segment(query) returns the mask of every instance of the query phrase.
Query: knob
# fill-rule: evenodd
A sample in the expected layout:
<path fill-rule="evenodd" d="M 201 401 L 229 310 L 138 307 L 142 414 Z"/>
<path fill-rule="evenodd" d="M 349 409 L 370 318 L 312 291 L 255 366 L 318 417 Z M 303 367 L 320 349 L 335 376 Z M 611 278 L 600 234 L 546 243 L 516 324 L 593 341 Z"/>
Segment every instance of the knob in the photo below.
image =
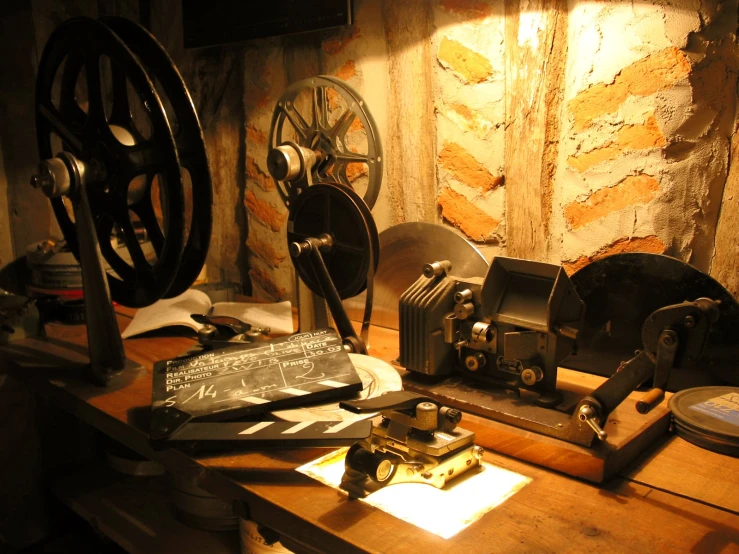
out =
<path fill-rule="evenodd" d="M 346 469 L 353 470 L 368 476 L 373 480 L 379 483 L 385 483 L 391 480 L 397 469 L 397 460 L 394 456 L 376 451 L 374 453 L 359 444 L 356 444 L 350 448 L 345 459 L 345 463 Z"/>
<path fill-rule="evenodd" d="M 600 426 L 597 420 L 597 415 L 593 407 L 587 404 L 583 404 L 580 408 L 578 415 L 579 420 L 588 424 L 596 434 L 600 440 L 604 440 L 607 438 L 607 434 Z"/>

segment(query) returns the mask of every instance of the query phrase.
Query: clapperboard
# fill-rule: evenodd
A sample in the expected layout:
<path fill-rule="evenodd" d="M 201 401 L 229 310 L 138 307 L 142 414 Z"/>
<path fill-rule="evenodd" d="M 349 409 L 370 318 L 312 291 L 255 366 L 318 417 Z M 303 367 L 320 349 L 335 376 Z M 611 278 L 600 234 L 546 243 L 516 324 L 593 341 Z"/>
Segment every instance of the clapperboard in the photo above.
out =
<path fill-rule="evenodd" d="M 273 421 L 227 421 L 246 416 L 335 399 L 349 398 L 362 389 L 362 382 L 342 344 L 340 337 L 330 328 L 266 341 L 206 351 L 200 353 L 157 362 L 154 367 L 152 413 L 150 436 L 155 445 L 167 446 L 180 445 L 221 448 L 237 443 L 250 446 L 343 446 L 370 435 L 371 429 L 370 421 L 349 422 L 323 421 L 294 423 Z"/>

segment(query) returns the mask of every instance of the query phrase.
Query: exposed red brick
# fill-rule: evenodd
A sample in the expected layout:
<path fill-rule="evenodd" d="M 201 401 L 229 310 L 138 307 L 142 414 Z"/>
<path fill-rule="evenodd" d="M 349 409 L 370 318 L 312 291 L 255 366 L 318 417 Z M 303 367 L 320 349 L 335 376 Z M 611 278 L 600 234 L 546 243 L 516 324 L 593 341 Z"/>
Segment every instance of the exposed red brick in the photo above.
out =
<path fill-rule="evenodd" d="M 280 287 L 274 282 L 269 274 L 263 270 L 257 267 L 252 267 L 249 271 L 249 276 L 253 284 L 258 286 L 261 289 L 274 301 L 281 301 L 285 299 L 286 295 L 286 289 Z"/>
<path fill-rule="evenodd" d="M 361 163 L 351 163 L 347 165 L 346 172 L 348 180 L 353 183 L 356 179 L 360 177 L 368 174 L 369 170 L 367 164 Z"/>
<path fill-rule="evenodd" d="M 341 95 L 333 88 L 327 88 L 326 90 L 327 102 L 330 110 L 334 110 L 340 107 L 344 107 Z"/>
<path fill-rule="evenodd" d="M 282 263 L 286 258 L 286 254 L 278 252 L 272 245 L 266 242 L 258 240 L 252 232 L 246 241 L 246 245 L 252 253 L 261 259 L 271 267 L 276 267 Z"/>
<path fill-rule="evenodd" d="M 599 190 L 590 195 L 586 200 L 573 202 L 566 206 L 564 211 L 567 222 L 572 229 L 577 229 L 617 211 L 629 206 L 646 203 L 653 199 L 659 191 L 659 183 L 652 175 L 640 174 L 627 177 L 614 186 Z"/>
<path fill-rule="evenodd" d="M 491 3 L 480 0 L 440 0 L 439 7 L 448 12 L 458 14 L 468 18 L 472 18 L 479 19 L 487 17 L 491 15 L 493 10 Z"/>
<path fill-rule="evenodd" d="M 633 252 L 640 252 L 661 254 L 665 252 L 666 246 L 658 237 L 654 235 L 643 237 L 635 237 L 619 239 L 608 245 L 600 249 L 594 254 L 590 256 L 581 256 L 576 260 L 563 262 L 563 266 L 567 273 L 571 275 L 590 263 L 614 254 Z"/>
<path fill-rule="evenodd" d="M 359 117 L 355 117 L 347 132 L 347 135 L 353 134 L 359 132 L 363 133 L 366 140 L 366 131 L 364 126 Z"/>
<path fill-rule="evenodd" d="M 465 82 L 474 84 L 483 82 L 489 79 L 492 75 L 492 66 L 490 62 L 486 57 L 464 46 L 460 43 L 454 40 L 444 37 L 441 42 L 438 54 L 438 58 L 441 63 L 462 77 Z"/>
<path fill-rule="evenodd" d="M 355 60 L 348 60 L 337 70 L 336 75 L 339 78 L 345 81 L 347 81 L 353 77 L 357 74 Z"/>
<path fill-rule="evenodd" d="M 258 221 L 275 232 L 280 231 L 286 219 L 287 214 L 283 213 L 270 203 L 264 200 L 258 199 L 253 191 L 247 190 L 245 194 L 244 202 L 248 212 Z"/>
<path fill-rule="evenodd" d="M 576 131 L 582 130 L 592 123 L 594 119 L 604 114 L 615 112 L 628 96 L 647 96 L 661 90 L 668 88 L 687 76 L 691 70 L 691 64 L 679 48 L 671 47 L 642 58 L 622 70 L 611 83 L 600 83 L 592 86 L 580 93 L 568 103 L 573 117 Z"/>
<path fill-rule="evenodd" d="M 267 191 L 274 190 L 275 186 L 273 179 L 263 171 L 258 165 L 256 161 L 253 157 L 247 155 L 246 159 L 247 163 L 246 173 L 247 177 L 255 182 L 262 190 Z"/>
<path fill-rule="evenodd" d="M 583 172 L 604 161 L 615 158 L 620 154 L 626 151 L 648 149 L 661 147 L 667 144 L 666 139 L 659 126 L 653 114 L 650 114 L 643 125 L 625 125 L 620 128 L 613 140 L 588 152 L 568 157 L 568 164 L 579 172 Z"/>
<path fill-rule="evenodd" d="M 322 48 L 326 54 L 334 55 L 339 53 L 353 40 L 360 36 L 360 30 L 356 25 L 351 27 L 348 31 L 344 31 L 336 36 L 325 40 L 322 43 Z"/>
<path fill-rule="evenodd" d="M 503 183 L 503 177 L 493 175 L 475 158 L 467 151 L 456 143 L 447 142 L 438 157 L 438 162 L 460 182 L 472 187 L 482 190 L 486 192 L 492 190 Z"/>
<path fill-rule="evenodd" d="M 267 135 L 262 131 L 250 124 L 246 125 L 246 132 L 247 142 L 253 143 L 255 144 L 266 145 L 267 141 Z"/>
<path fill-rule="evenodd" d="M 491 217 L 476 206 L 462 195 L 455 192 L 449 188 L 444 188 L 440 194 L 438 203 L 442 210 L 442 217 L 458 228 L 471 239 L 477 241 L 484 241 L 492 235 L 500 224 L 500 220 Z"/>

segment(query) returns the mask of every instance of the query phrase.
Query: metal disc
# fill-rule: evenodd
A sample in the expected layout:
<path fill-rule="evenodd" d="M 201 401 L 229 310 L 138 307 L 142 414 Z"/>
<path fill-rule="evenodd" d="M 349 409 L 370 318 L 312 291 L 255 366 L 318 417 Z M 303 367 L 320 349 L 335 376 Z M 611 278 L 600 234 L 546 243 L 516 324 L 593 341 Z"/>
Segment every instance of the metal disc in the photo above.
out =
<path fill-rule="evenodd" d="M 181 166 L 190 174 L 192 209 L 190 221 L 186 221 L 187 238 L 176 278 L 164 297 L 171 298 L 182 294 L 195 282 L 206 260 L 212 231 L 212 183 L 203 134 L 195 107 L 186 85 L 176 66 L 158 40 L 142 26 L 125 18 L 108 17 L 101 20 L 120 37 L 138 58 L 152 78 L 165 107 L 172 109 L 167 114 L 174 137 Z M 118 124 L 131 124 L 125 121 Z"/>
<path fill-rule="evenodd" d="M 365 165 L 367 172 L 367 185 L 364 191 L 357 191 L 371 211 L 379 194 L 383 170 L 383 153 L 377 126 L 366 104 L 357 91 L 339 78 L 327 76 L 315 76 L 295 83 L 288 87 L 278 101 L 273 114 L 269 137 L 269 149 L 274 148 L 289 140 L 301 146 L 321 153 L 322 159 L 313 167 L 312 178 L 314 183 L 338 182 L 354 189 L 363 173 L 356 165 Z M 357 129 L 359 123 L 366 136 L 366 152 L 354 152 L 347 138 L 348 131 Z M 285 205 L 289 208 L 300 193 L 290 182 L 274 181 Z M 349 165 L 354 165 L 357 179 L 350 179 Z"/>
<path fill-rule="evenodd" d="M 380 359 L 365 355 L 349 353 L 349 356 L 363 383 L 363 389 L 354 400 L 361 400 L 377 397 L 387 392 L 402 390 L 402 381 L 398 371 L 389 364 Z M 276 411 L 271 414 L 282 420 L 297 422 L 308 421 L 352 421 L 374 417 L 376 413 L 362 414 L 355 414 L 340 408 L 338 401 L 324 404 L 308 406 L 287 410 Z"/>
<path fill-rule="evenodd" d="M 442 225 L 419 222 L 410 222 L 396 225 L 379 233 L 380 255 L 380 262 L 374 281 L 373 324 L 392 329 L 399 329 L 398 306 L 400 295 L 421 276 L 423 264 L 448 259 L 452 264 L 452 274 L 461 277 L 486 277 L 489 265 L 485 258 L 475 246 L 450 229 Z M 351 319 L 359 320 L 364 306 L 364 296 L 360 296 L 347 300 L 344 304 Z"/>
<path fill-rule="evenodd" d="M 49 38 L 40 61 L 36 87 L 36 121 L 39 152 L 42 159 L 54 157 L 53 134 L 61 140 L 61 148 L 71 153 L 89 168 L 92 180 L 87 190 L 102 255 L 116 274 L 107 273 L 112 298 L 123 305 L 139 307 L 153 303 L 167 293 L 176 278 L 184 244 L 184 197 L 177 149 L 161 100 L 145 70 L 128 47 L 103 23 L 87 18 L 76 18 L 59 25 Z M 151 127 L 148 138 L 134 129 L 125 129 L 109 122 L 130 119 L 129 85 L 140 99 Z M 62 198 L 52 199 L 52 205 L 61 229 L 72 251 L 78 252 L 76 227 Z M 141 247 L 129 211 L 137 214 L 154 245 L 157 258 L 153 263 L 147 259 Z M 161 224 L 157 221 L 151 199 L 151 182 L 133 188 L 132 183 L 142 183 L 141 176 L 159 174 L 159 197 L 165 213 Z M 106 113 L 101 69 L 104 59 L 110 64 L 112 94 L 110 114 Z M 133 264 L 127 263 L 110 243 L 114 226 L 121 230 Z M 84 73 L 88 97 L 80 102 L 76 97 L 79 78 Z M 61 69 L 61 84 L 58 105 L 55 105 L 55 81 Z M 121 139 L 120 130 L 133 138 L 134 144 Z"/>
<path fill-rule="evenodd" d="M 302 192 L 292 206 L 288 220 L 288 244 L 327 233 L 332 236 L 334 243 L 332 249 L 322 254 L 330 276 L 341 299 L 356 296 L 366 288 L 368 271 L 370 267 L 370 246 L 374 256 L 373 263 L 376 268 L 379 261 L 379 240 L 374 220 L 362 199 L 349 187 L 335 183 L 319 183 Z M 293 260 L 297 272 L 308 288 L 319 296 L 323 293 L 306 256 Z"/>
<path fill-rule="evenodd" d="M 684 390 L 671 396 L 669 406 L 673 414 L 673 430 L 679 436 L 703 448 L 732 456 L 739 456 L 739 387 L 711 386 Z"/>
<path fill-rule="evenodd" d="M 739 304 L 716 280 L 682 261 L 663 255 L 640 253 L 626 253 L 613 255 L 591 263 L 572 275 L 571 279 L 586 308 L 585 322 L 578 338 L 578 353 L 565 359 L 561 366 L 606 376 L 612 375 L 623 361 L 631 359 L 636 349 L 642 349 L 641 331 L 645 320 L 657 308 L 705 297 L 720 301 L 720 316 L 710 333 L 707 345 L 697 365 L 675 368 L 671 373 L 667 389 L 674 391 L 698 386 L 722 384 L 739 385 Z"/>

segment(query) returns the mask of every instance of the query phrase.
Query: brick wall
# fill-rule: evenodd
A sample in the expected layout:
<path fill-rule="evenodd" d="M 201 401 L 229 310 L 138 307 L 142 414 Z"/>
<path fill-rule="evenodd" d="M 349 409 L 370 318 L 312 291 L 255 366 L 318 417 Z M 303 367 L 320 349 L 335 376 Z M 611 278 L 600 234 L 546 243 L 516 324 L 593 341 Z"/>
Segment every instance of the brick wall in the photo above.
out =
<path fill-rule="evenodd" d="M 356 25 L 322 37 L 310 69 L 343 77 L 363 94 L 378 123 L 385 145 L 386 177 L 374 214 L 380 230 L 401 221 L 423 220 L 441 223 L 473 241 L 486 255 L 505 254 L 523 224 L 514 217 L 529 198 L 506 194 L 506 174 L 520 175 L 542 166 L 539 217 L 530 222 L 532 234 L 547 234 L 533 257 L 563 264 L 571 272 L 609 253 L 638 251 L 664 253 L 686 260 L 705 272 L 711 270 L 714 237 L 728 170 L 736 101 L 737 50 L 736 43 L 737 2 L 666 5 L 660 2 L 569 2 L 565 8 L 547 2 L 522 4 L 515 10 L 501 1 L 475 0 L 406 1 L 401 8 L 386 2 L 357 1 Z M 259 269 L 258 280 L 275 279 L 271 290 L 290 291 L 286 247 L 277 218 L 279 203 L 264 174 L 263 138 L 268 131 L 268 105 L 247 113 L 247 177 L 251 259 Z M 506 128 L 518 114 L 505 113 L 511 95 L 527 94 L 513 82 L 533 82 L 532 95 L 541 93 L 552 110 L 525 136 L 506 136 Z M 563 53 L 562 76 L 549 90 L 538 91 L 536 82 L 555 60 L 545 57 L 540 65 L 510 61 L 511 40 L 515 47 L 536 49 L 544 40 L 553 40 Z M 546 162 L 506 157 L 506 149 L 544 138 L 544 146 L 556 142 Z M 283 59 L 292 61 L 286 72 L 295 74 L 301 58 L 289 52 L 310 49 L 310 43 L 281 41 Z M 426 175 L 431 170 L 432 206 L 428 207 Z M 413 73 L 419 64 L 427 74 L 408 79 L 402 72 Z M 261 89 L 247 80 L 246 97 Z M 275 42 L 267 42 L 255 50 L 269 50 Z M 554 34 L 553 20 L 564 30 Z M 269 70 L 279 72 L 279 58 Z M 270 88 L 271 101 L 281 92 Z M 516 104 L 526 106 L 529 99 L 523 97 Z"/>

